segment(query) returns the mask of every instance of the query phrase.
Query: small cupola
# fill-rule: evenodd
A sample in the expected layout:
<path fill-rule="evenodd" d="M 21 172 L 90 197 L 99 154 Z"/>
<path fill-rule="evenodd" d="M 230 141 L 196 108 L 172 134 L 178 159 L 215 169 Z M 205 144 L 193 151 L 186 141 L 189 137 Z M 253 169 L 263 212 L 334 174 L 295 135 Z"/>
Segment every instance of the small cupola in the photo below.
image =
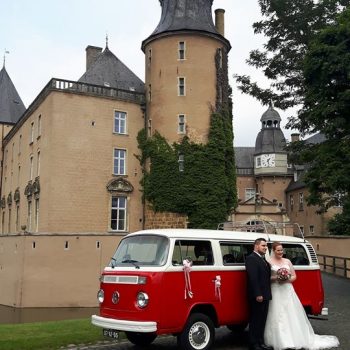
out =
<path fill-rule="evenodd" d="M 270 103 L 269 107 L 263 114 L 260 120 L 262 124 L 262 129 L 271 128 L 280 128 L 281 117 L 280 116 L 278 112 L 273 108 L 272 103 Z"/>

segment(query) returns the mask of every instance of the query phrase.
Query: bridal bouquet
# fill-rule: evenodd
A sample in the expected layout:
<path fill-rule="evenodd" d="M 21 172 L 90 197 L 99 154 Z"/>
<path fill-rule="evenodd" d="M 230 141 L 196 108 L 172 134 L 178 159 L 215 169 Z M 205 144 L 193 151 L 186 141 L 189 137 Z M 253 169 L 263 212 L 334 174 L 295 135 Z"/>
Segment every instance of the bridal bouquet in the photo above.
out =
<path fill-rule="evenodd" d="M 277 271 L 277 280 L 280 281 L 285 281 L 289 279 L 290 275 L 290 273 L 288 269 L 284 268 L 279 268 Z"/>

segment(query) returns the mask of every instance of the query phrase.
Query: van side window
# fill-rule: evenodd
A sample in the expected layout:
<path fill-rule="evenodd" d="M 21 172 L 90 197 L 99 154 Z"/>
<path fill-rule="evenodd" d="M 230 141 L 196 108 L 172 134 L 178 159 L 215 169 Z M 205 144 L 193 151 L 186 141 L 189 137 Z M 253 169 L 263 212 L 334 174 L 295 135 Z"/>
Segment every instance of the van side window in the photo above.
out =
<path fill-rule="evenodd" d="M 245 257 L 250 254 L 253 250 L 253 244 L 247 244 L 228 242 L 220 242 L 220 247 L 224 265 L 229 265 L 236 264 L 240 265 L 244 264 L 245 260 Z"/>
<path fill-rule="evenodd" d="M 184 259 L 188 258 L 193 261 L 193 266 L 198 265 L 213 265 L 213 254 L 211 244 L 209 241 L 201 241 L 197 240 L 193 241 L 187 240 L 177 240 L 175 243 L 173 255 L 172 260 L 172 265 L 182 265 Z"/>
<path fill-rule="evenodd" d="M 308 257 L 304 247 L 301 245 L 295 244 L 291 244 L 283 243 L 284 253 L 285 251 L 284 257 L 289 259 L 292 263 L 294 265 L 309 265 L 310 263 L 308 259 Z"/>

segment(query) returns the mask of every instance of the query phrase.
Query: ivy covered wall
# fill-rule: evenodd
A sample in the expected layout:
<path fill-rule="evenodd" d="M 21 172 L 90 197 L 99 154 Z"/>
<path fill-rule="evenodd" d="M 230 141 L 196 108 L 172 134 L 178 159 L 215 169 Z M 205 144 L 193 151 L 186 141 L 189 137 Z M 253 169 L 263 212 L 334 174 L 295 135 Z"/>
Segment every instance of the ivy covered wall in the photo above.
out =
<path fill-rule="evenodd" d="M 146 138 L 146 131 L 142 130 L 138 136 L 138 140 L 142 155 L 140 159 L 143 166 L 148 158 L 150 162 L 149 171 L 144 171 L 143 186 L 145 199 L 150 203 L 155 211 L 164 211 L 187 214 L 189 219 L 189 228 L 201 228 L 216 229 L 218 223 L 226 221 L 230 209 L 236 206 L 237 199 L 236 192 L 236 180 L 234 162 L 234 155 L 232 143 L 232 130 L 231 115 L 227 112 L 212 113 L 208 142 L 206 145 L 193 143 L 185 136 L 181 142 L 170 145 L 160 134 L 156 133 L 150 138 Z M 179 170 L 179 154 L 184 156 L 183 171 Z"/>

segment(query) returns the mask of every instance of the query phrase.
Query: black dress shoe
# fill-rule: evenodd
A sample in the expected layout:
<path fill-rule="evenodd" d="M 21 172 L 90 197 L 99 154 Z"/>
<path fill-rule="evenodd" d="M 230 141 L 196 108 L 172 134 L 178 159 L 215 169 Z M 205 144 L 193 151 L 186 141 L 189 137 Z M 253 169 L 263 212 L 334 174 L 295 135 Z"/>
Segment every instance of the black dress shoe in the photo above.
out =
<path fill-rule="evenodd" d="M 272 346 L 268 346 L 264 344 L 260 344 L 260 348 L 263 350 L 274 350 Z"/>

